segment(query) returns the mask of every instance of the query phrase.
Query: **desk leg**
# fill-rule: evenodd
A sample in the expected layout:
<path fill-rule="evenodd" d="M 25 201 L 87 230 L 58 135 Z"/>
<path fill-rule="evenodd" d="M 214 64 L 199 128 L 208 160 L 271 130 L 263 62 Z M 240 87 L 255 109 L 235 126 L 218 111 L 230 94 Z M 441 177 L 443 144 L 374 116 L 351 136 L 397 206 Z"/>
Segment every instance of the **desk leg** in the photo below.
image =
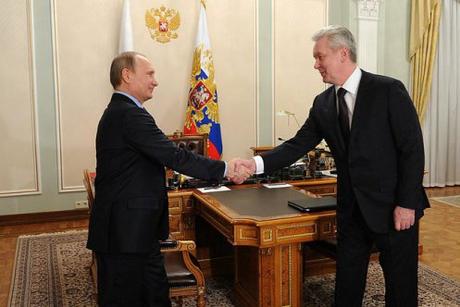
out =
<path fill-rule="evenodd" d="M 302 300 L 302 284 L 303 280 L 302 271 L 301 243 L 293 243 L 291 244 L 281 245 L 268 248 L 236 247 L 236 264 L 235 289 L 238 306 L 289 306 L 294 307 L 301 306 Z"/>

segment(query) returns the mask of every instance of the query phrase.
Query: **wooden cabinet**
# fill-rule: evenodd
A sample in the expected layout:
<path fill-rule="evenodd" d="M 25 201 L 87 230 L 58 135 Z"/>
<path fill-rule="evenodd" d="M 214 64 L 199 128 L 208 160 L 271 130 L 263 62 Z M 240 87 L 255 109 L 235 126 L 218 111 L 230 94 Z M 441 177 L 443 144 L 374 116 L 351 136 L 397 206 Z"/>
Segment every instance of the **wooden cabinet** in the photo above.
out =
<path fill-rule="evenodd" d="M 191 192 L 168 192 L 169 218 L 170 235 L 175 239 L 180 240 L 195 240 L 195 224 L 194 199 Z"/>

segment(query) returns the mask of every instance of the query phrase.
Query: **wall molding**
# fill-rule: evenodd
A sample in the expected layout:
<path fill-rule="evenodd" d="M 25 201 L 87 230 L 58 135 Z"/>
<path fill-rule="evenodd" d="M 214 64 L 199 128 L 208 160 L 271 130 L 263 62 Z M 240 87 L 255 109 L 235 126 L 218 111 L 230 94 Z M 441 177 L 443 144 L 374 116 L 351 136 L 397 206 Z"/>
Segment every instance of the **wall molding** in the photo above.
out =
<path fill-rule="evenodd" d="M 65 186 L 64 181 L 64 172 L 62 142 L 62 111 L 61 100 L 59 72 L 59 46 L 57 36 L 58 31 L 57 18 L 57 13 L 56 0 L 51 0 L 51 12 L 52 34 L 53 65 L 54 85 L 55 102 L 56 112 L 56 131 L 57 157 L 58 163 L 57 167 L 58 171 L 58 190 L 60 193 L 67 192 L 81 192 L 85 191 L 83 184 L 78 186 Z"/>
<path fill-rule="evenodd" d="M 383 0 L 358 0 L 358 16 L 357 20 L 358 24 L 358 31 L 357 36 L 358 40 L 359 60 L 359 66 L 368 71 L 374 73 L 378 73 L 378 49 L 379 27 L 380 5 Z"/>
<path fill-rule="evenodd" d="M 380 4 L 384 1 L 382 0 L 358 0 L 358 18 L 361 19 L 378 20 L 379 18 L 379 10 Z"/>
<path fill-rule="evenodd" d="M 52 35 L 53 65 L 54 87 L 55 100 L 56 118 L 56 136 L 58 171 L 58 192 L 68 192 L 69 190 L 64 187 L 63 180 L 62 149 L 62 141 L 61 134 L 62 136 L 61 113 L 62 113 L 60 99 L 59 65 L 59 57 L 57 35 L 58 30 L 57 27 L 57 9 L 55 0 L 51 0 L 51 13 Z M 80 189 L 83 190 L 83 184 Z"/>

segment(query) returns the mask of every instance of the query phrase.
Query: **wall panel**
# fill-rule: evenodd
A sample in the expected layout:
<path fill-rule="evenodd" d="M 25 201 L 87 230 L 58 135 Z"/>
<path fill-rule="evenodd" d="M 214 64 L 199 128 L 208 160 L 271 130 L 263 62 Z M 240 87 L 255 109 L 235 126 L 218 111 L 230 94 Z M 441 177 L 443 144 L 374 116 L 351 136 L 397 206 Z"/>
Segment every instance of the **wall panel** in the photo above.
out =
<path fill-rule="evenodd" d="M 313 103 L 314 97 L 324 90 L 325 86 L 318 72 L 314 69 L 313 48 L 314 43 L 310 38 L 316 31 L 327 24 L 328 0 L 274 0 L 274 18 L 273 25 L 274 37 L 273 42 L 274 66 L 273 85 L 274 93 L 274 144 L 280 144 L 279 138 L 287 139 L 293 136 L 299 128 L 293 117 L 277 115 L 280 111 L 286 111 L 294 113 L 300 125 L 303 124 Z"/>
<path fill-rule="evenodd" d="M 53 11 L 54 48 L 58 137 L 59 179 L 59 187 L 60 191 L 82 190 L 82 169 L 95 167 L 95 135 L 98 121 L 110 98 L 111 90 L 109 79 L 109 69 L 111 60 L 116 54 L 118 42 L 119 17 L 121 8 L 121 1 L 68 0 L 70 1 L 54 1 Z"/>
<path fill-rule="evenodd" d="M 0 138 L 3 144 L 0 148 L 0 196 L 7 196 L 29 194 L 36 194 L 40 192 L 40 186 L 38 160 L 38 153 L 34 83 L 34 66 L 32 49 L 33 41 L 31 10 L 31 2 L 26 0 L 4 0 L 0 12 L 0 43 L 2 55 L 0 59 L 0 112 Z"/>

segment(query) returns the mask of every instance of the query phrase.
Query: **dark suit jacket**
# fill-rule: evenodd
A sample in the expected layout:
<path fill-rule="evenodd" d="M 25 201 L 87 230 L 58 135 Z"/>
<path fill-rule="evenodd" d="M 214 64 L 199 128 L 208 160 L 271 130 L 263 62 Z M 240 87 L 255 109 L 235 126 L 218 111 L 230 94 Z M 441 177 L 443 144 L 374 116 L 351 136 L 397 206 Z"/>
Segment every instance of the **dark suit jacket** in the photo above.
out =
<path fill-rule="evenodd" d="M 97 160 L 95 188 L 95 202 L 91 214 L 87 247 L 98 252 L 137 253 L 150 253 L 159 239 L 166 239 L 169 233 L 167 192 L 165 186 L 165 166 L 191 176 L 212 181 L 221 181 L 224 174 L 225 162 L 208 159 L 178 148 L 163 133 L 157 126 L 152 116 L 144 109 L 139 108 L 132 100 L 123 95 L 115 93 L 112 98 L 99 123 L 96 140 L 96 150 Z"/>
<path fill-rule="evenodd" d="M 393 225 L 393 212 L 395 205 L 416 210 L 417 219 L 423 215 L 423 209 L 429 206 L 422 184 L 424 169 L 424 153 L 421 129 L 414 106 L 404 86 L 400 81 L 387 77 L 364 72 L 363 70 L 353 114 L 348 151 L 339 129 L 334 86 L 329 88 L 316 97 L 306 121 L 294 137 L 262 156 L 264 161 L 265 172 L 269 173 L 277 169 L 290 164 L 312 149 L 324 138 L 328 144 L 334 157 L 338 172 L 337 215 L 338 219 L 350 217 L 354 200 L 356 200 L 369 227 L 375 232 L 384 233 Z"/>

